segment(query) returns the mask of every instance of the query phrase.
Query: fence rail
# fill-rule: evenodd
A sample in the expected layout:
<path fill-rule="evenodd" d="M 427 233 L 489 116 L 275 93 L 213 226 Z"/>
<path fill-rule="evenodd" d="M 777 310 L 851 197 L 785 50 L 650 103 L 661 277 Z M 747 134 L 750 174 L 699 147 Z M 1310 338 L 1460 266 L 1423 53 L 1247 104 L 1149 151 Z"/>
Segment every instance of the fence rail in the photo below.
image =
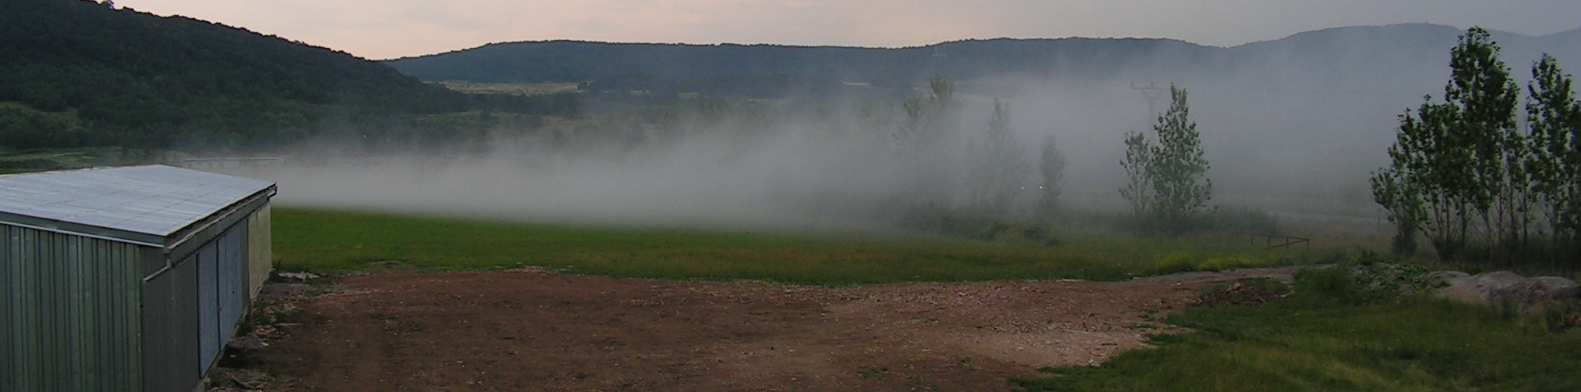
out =
<path fill-rule="evenodd" d="M 1300 245 L 1305 247 L 1306 249 L 1310 249 L 1311 243 L 1311 238 L 1284 235 L 1270 234 L 1254 234 L 1250 236 L 1251 242 L 1254 246 L 1260 240 L 1267 249 L 1288 248 Z"/>

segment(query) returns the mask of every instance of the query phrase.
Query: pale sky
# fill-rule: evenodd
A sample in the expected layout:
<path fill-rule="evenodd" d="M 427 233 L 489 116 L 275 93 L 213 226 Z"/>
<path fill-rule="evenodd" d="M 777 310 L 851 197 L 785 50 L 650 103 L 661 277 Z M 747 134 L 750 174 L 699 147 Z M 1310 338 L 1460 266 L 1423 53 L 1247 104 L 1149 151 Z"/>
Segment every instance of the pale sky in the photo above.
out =
<path fill-rule="evenodd" d="M 629 42 L 746 43 L 869 46 L 912 46 L 966 38 L 1123 37 L 1166 37 L 1213 45 L 1232 45 L 1279 38 L 1298 32 L 1338 26 L 1425 22 L 1462 26 L 1481 25 L 1492 29 L 1538 35 L 1581 27 L 1581 0 L 958 0 L 667 0 L 663 1 L 575 0 L 118 0 L 117 5 L 162 15 L 178 14 L 244 28 L 377 59 L 426 54 L 469 48 L 492 42 L 562 39 Z"/>

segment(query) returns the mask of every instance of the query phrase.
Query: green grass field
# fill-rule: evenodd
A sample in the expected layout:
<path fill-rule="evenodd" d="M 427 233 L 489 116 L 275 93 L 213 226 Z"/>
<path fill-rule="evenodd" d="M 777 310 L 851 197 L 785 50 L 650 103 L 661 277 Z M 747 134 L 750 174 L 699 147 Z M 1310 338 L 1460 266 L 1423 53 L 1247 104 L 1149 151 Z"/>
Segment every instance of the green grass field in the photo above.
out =
<path fill-rule="evenodd" d="M 1046 247 L 1033 240 L 970 241 L 923 236 L 865 232 L 821 233 L 722 231 L 668 228 L 626 228 L 528 223 L 376 213 L 277 208 L 274 217 L 276 260 L 281 269 L 336 273 L 381 268 L 394 259 L 396 266 L 421 270 L 483 270 L 535 265 L 573 273 L 668 279 L 748 279 L 831 285 L 908 281 L 1077 278 L 1108 279 L 1183 271 L 1326 262 L 1351 258 L 1340 249 L 1268 250 L 1237 237 L 1154 238 L 1111 233 L 1061 234 L 1059 246 Z M 1327 391 L 1350 390 L 1413 391 L 1580 391 L 1581 385 L 1581 331 L 1552 333 L 1541 326 L 1481 309 L 1422 298 L 1359 300 L 1331 274 L 1302 272 L 1291 296 L 1268 304 L 1195 307 L 1168 319 L 1194 332 L 1155 338 L 1156 348 L 1127 352 L 1097 368 L 1049 369 L 1045 377 L 1011 380 L 1015 388 L 1032 391 Z"/>
<path fill-rule="evenodd" d="M 1049 369 L 1048 377 L 1013 382 L 1027 391 L 1550 391 L 1581 391 L 1581 330 L 1554 333 L 1537 321 L 1512 318 L 1491 310 L 1420 297 L 1408 297 L 1382 301 L 1347 301 L 1345 290 L 1327 271 L 1310 271 L 1298 276 L 1294 293 L 1289 298 L 1259 306 L 1242 305 L 1195 308 L 1170 318 L 1168 322 L 1197 331 L 1189 334 L 1155 337 L 1156 348 L 1127 352 L 1098 368 Z"/>
<path fill-rule="evenodd" d="M 1148 238 L 1116 234 L 1061 234 L 1059 246 L 1047 247 L 1036 241 L 974 241 L 901 234 L 864 232 L 824 233 L 721 231 L 668 228 L 625 228 L 490 221 L 458 218 L 284 208 L 275 209 L 274 234 L 276 262 L 281 269 L 334 273 L 361 270 L 373 263 L 394 260 L 408 267 L 429 270 L 482 270 L 537 265 L 573 273 L 668 279 L 747 279 L 816 284 L 851 284 L 908 281 L 936 281 L 1075 278 L 1108 280 L 1171 272 L 1298 264 L 1333 259 L 1338 250 L 1263 249 L 1241 237 Z"/>

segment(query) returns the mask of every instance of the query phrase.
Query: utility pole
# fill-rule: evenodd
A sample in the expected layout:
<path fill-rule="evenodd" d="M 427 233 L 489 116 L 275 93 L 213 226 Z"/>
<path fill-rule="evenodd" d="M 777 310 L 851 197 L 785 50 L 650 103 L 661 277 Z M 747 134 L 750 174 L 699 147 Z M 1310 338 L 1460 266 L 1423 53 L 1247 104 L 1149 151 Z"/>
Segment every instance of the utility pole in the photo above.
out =
<path fill-rule="evenodd" d="M 1147 101 L 1149 108 L 1149 121 L 1158 115 L 1156 108 L 1158 102 L 1164 95 L 1165 89 L 1161 87 L 1155 82 L 1149 82 L 1146 84 L 1140 84 L 1136 82 L 1131 82 L 1130 87 L 1134 90 L 1140 92 Z"/>

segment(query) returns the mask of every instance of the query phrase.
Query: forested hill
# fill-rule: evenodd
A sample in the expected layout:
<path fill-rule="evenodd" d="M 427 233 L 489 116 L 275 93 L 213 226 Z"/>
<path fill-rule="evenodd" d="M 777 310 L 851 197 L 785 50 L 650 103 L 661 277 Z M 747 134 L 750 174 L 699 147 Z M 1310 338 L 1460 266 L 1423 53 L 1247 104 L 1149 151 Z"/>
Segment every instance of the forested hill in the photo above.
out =
<path fill-rule="evenodd" d="M 252 146 L 284 144 L 369 117 L 388 118 L 391 113 L 415 115 L 461 111 L 479 107 L 540 111 L 551 110 L 543 106 L 510 101 L 509 97 L 473 97 L 426 84 L 384 65 L 340 52 L 186 17 L 164 17 L 77 0 L 8 0 L 0 3 L 0 146 L 25 147 L 105 144 L 162 145 L 186 143 L 221 146 Z"/>
<path fill-rule="evenodd" d="M 1095 39 L 1089 38 L 968 40 L 905 48 L 806 47 L 770 45 L 734 45 L 642 44 L 559 41 L 498 43 L 465 50 L 386 61 L 402 72 L 422 79 L 504 83 L 583 82 L 617 88 L 655 86 L 706 91 L 712 87 L 754 80 L 770 88 L 777 80 L 806 89 L 810 85 L 850 82 L 909 85 L 937 74 L 964 80 L 997 75 L 1047 76 L 1067 80 L 1178 80 L 1212 74 L 1260 74 L 1279 79 L 1293 74 L 1354 81 L 1363 76 L 1409 76 L 1444 67 L 1447 52 L 1463 29 L 1433 24 L 1401 24 L 1384 26 L 1343 27 L 1300 33 L 1281 39 L 1231 47 L 1205 46 L 1169 39 Z M 1522 67 L 1540 51 L 1581 62 L 1581 29 L 1539 37 L 1507 33 L 1495 33 L 1513 66 Z"/>
<path fill-rule="evenodd" d="M 703 45 L 554 41 L 501 43 L 434 55 L 396 59 L 386 62 L 405 73 L 426 80 L 449 80 L 502 83 L 587 81 L 604 82 L 620 79 L 640 79 L 685 82 L 762 77 L 779 77 L 802 81 L 857 81 L 876 84 L 907 84 L 938 74 L 962 79 L 1001 73 L 1062 71 L 1096 73 L 1118 61 L 1154 58 L 1192 57 L 1215 49 L 1176 40 L 1150 39 L 1067 39 L 1002 39 L 959 41 L 922 47 L 896 48 L 816 47 L 772 45 Z"/>

